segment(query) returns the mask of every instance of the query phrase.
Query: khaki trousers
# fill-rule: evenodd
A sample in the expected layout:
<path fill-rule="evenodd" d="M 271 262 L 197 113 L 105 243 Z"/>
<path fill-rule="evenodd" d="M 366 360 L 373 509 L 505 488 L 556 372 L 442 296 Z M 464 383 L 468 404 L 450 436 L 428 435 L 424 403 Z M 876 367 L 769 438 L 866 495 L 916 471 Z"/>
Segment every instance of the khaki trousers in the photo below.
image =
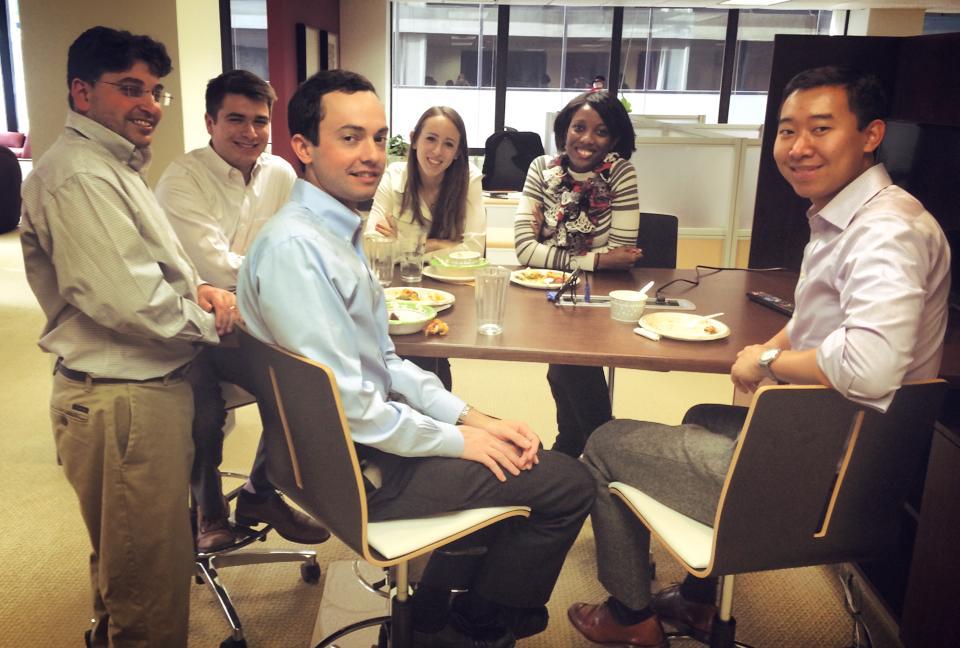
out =
<path fill-rule="evenodd" d="M 56 446 L 66 476 L 76 492 L 92 546 L 90 566 L 94 613 L 93 646 L 177 648 L 187 645 L 190 583 L 193 570 L 193 548 L 188 509 L 188 486 L 193 454 L 191 435 L 193 404 L 191 387 L 181 379 L 165 382 L 103 384 L 69 380 L 58 373 L 54 378 L 51 413 Z"/>

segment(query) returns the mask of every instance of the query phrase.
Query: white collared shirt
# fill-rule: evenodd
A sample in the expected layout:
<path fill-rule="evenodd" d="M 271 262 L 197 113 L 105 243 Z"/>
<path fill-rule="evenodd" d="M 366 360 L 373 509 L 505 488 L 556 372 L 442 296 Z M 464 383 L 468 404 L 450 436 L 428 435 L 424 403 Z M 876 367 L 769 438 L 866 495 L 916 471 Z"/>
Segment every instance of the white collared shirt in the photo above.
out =
<path fill-rule="evenodd" d="M 871 167 L 846 187 L 818 212 L 807 212 L 812 235 L 805 249 L 795 296 L 796 313 L 787 326 L 792 350 L 818 348 L 817 363 L 835 388 L 849 398 L 885 411 L 902 382 L 934 378 L 938 375 L 948 314 L 947 303 L 950 279 L 950 251 L 943 232 L 933 216 L 912 195 L 893 184 L 882 163 Z"/>
<path fill-rule="evenodd" d="M 267 153 L 261 154 L 252 170 L 250 182 L 245 184 L 243 173 L 226 162 L 209 145 L 181 156 L 167 167 L 156 188 L 156 196 L 187 253 L 203 279 L 220 288 L 235 289 L 237 273 L 247 249 L 260 229 L 288 199 L 296 174 L 290 164 L 281 158 Z"/>

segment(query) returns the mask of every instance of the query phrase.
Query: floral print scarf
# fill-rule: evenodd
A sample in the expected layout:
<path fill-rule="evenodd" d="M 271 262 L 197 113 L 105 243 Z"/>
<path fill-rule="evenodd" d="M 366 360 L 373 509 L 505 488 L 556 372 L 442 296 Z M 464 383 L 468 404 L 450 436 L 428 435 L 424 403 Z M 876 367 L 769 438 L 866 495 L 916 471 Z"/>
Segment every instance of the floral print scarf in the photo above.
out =
<path fill-rule="evenodd" d="M 565 153 L 558 156 L 549 163 L 544 173 L 547 195 L 553 197 L 553 206 L 545 210 L 544 220 L 539 239 L 554 238 L 556 246 L 568 249 L 574 256 L 588 253 L 593 247 L 594 232 L 602 214 L 609 210 L 613 196 L 610 186 L 610 171 L 619 154 L 611 152 L 606 155 L 600 165 L 594 168 L 592 177 L 582 180 L 574 179 L 569 169 L 569 159 Z"/>

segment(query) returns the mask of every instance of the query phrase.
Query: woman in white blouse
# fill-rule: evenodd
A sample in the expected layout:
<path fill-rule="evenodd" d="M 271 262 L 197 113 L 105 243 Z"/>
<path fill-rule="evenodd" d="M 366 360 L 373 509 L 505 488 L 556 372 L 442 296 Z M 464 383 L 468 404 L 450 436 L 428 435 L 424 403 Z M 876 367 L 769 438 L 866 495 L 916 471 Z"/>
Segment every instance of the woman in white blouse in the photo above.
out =
<path fill-rule="evenodd" d="M 453 108 L 435 105 L 424 112 L 411 134 L 411 153 L 407 161 L 395 162 L 388 167 L 379 185 L 366 226 L 366 233 L 377 232 L 389 237 L 412 237 L 425 234 L 427 252 L 462 243 L 465 233 L 485 234 L 485 214 L 482 200 L 481 173 L 469 163 L 466 133 L 462 118 Z"/>
<path fill-rule="evenodd" d="M 426 237 L 425 251 L 430 252 L 462 243 L 465 233 L 485 234 L 485 213 L 482 200 L 481 173 L 469 163 L 467 140 L 463 120 L 454 109 L 444 106 L 428 108 L 421 116 L 410 136 L 411 152 L 406 162 L 395 162 L 388 167 L 379 185 L 364 233 L 377 232 L 388 237 L 411 238 Z M 438 376 L 448 390 L 452 383 L 449 361 L 445 358 L 409 357 L 411 361 Z"/>

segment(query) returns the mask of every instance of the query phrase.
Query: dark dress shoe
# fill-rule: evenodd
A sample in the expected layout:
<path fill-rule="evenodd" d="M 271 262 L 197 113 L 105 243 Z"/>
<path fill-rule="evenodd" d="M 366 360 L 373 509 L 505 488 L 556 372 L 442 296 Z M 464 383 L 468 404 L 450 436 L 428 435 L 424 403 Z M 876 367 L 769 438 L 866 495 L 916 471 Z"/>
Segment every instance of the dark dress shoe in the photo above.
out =
<path fill-rule="evenodd" d="M 226 517 L 207 519 L 201 515 L 198 525 L 196 537 L 196 552 L 201 553 L 210 553 L 230 547 L 235 543 L 236 537 Z"/>
<path fill-rule="evenodd" d="M 330 538 L 330 532 L 313 518 L 289 506 L 278 492 L 273 491 L 265 495 L 253 494 L 242 489 L 237 498 L 235 517 L 236 523 L 248 526 L 254 526 L 260 523 L 266 523 L 273 527 L 283 538 L 296 543 L 312 545 L 324 542 Z"/>
<path fill-rule="evenodd" d="M 436 633 L 427 633 L 414 630 L 413 635 L 413 645 L 417 648 L 514 648 L 516 641 L 513 635 L 507 629 L 495 636 L 473 637 L 462 632 L 449 623 Z"/>
<path fill-rule="evenodd" d="M 656 593 L 651 600 L 650 606 L 663 621 L 677 628 L 677 630 L 702 642 L 708 643 L 712 630 L 713 620 L 717 612 L 716 606 L 687 600 L 682 596 L 679 584 L 673 584 Z"/>
<path fill-rule="evenodd" d="M 639 623 L 627 626 L 618 624 L 606 602 L 599 604 L 575 603 L 568 609 L 568 617 L 576 629 L 585 637 L 593 642 L 603 644 L 623 644 L 645 648 L 667 648 L 667 641 L 659 620 L 655 615 Z"/>

